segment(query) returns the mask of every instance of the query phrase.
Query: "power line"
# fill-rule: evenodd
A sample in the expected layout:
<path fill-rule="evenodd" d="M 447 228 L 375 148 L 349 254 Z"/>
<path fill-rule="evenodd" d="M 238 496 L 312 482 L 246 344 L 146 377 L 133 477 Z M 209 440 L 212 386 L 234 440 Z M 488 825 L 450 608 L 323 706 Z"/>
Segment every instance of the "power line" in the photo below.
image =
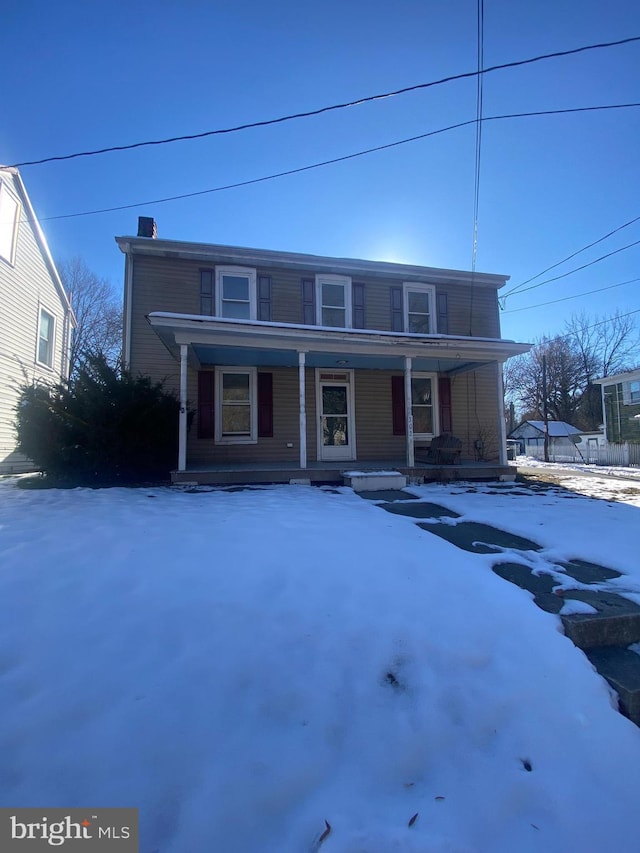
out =
<path fill-rule="evenodd" d="M 346 155 L 269 175 L 203 190 L 167 197 L 88 211 L 39 218 L 40 222 L 96 215 L 158 204 L 220 192 L 256 184 L 346 161 L 380 151 L 389 149 L 467 126 L 476 124 L 476 119 L 471 119 L 432 131 Z M 482 122 L 528 117 L 631 108 L 640 108 L 640 102 L 633 103 L 538 111 L 484 117 Z"/>
<path fill-rule="evenodd" d="M 458 80 L 470 78 L 500 70 L 522 66 L 550 59 L 572 55 L 584 52 L 613 47 L 640 41 L 640 36 L 635 36 L 624 39 L 582 46 L 577 48 L 540 55 L 526 59 L 499 64 L 480 70 L 452 75 L 433 81 L 416 84 L 396 90 L 365 97 L 352 101 L 326 106 L 316 109 L 283 116 L 277 118 L 246 123 L 241 125 L 155 140 L 150 140 L 124 145 L 114 146 L 33 160 L 11 164 L 15 168 L 43 164 L 56 161 L 62 161 L 114 152 L 130 150 L 150 146 L 156 146 L 219 135 L 228 134 L 254 128 L 263 127 L 318 115 L 337 110 L 358 106 L 366 103 L 398 96 L 410 92 L 429 88 Z"/>
<path fill-rule="evenodd" d="M 635 282 L 640 281 L 640 278 L 636 278 L 629 280 L 612 285 L 565 297 L 558 299 L 514 309 L 504 310 L 502 314 L 514 313 L 554 304 L 578 298 L 584 296 L 602 292 Z"/>
<path fill-rule="evenodd" d="M 557 276 L 545 280 L 536 284 L 520 290 L 517 295 L 519 295 L 530 290 L 535 289 L 549 283 L 559 280 L 593 265 L 614 255 L 640 244 L 640 239 L 627 245 L 614 250 L 579 267 Z M 510 294 L 506 294 L 501 298 L 503 299 Z"/>
<path fill-rule="evenodd" d="M 520 288 L 544 274 L 568 261 L 585 251 L 610 237 L 629 226 L 640 220 L 640 215 L 609 232 L 602 237 L 596 240 L 584 247 L 574 252 L 562 260 L 550 266 L 516 286 L 500 297 L 505 300 L 507 296 L 522 292 Z"/>
<path fill-rule="evenodd" d="M 483 97 L 483 51 L 484 35 L 483 31 L 484 25 L 484 5 L 483 0 L 478 0 L 477 27 L 478 72 L 477 77 L 476 104 L 476 131 L 475 154 L 474 191 L 473 226 L 472 261 L 472 273 L 475 273 L 477 255 L 480 179 L 481 157 L 482 129 Z"/>

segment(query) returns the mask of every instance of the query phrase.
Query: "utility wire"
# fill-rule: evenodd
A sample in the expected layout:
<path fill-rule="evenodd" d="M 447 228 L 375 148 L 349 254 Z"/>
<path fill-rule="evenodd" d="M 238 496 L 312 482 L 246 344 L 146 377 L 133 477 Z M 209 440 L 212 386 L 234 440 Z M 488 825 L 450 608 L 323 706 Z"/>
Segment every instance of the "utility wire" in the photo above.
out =
<path fill-rule="evenodd" d="M 501 313 L 506 314 L 519 312 L 567 301 L 585 296 L 610 290 L 630 283 L 634 283 L 640 281 L 640 278 L 635 278 L 626 281 L 600 288 L 595 289 L 577 294 L 545 302 L 514 309 L 505 310 Z"/>
<path fill-rule="evenodd" d="M 567 50 L 554 52 L 516 61 L 495 65 L 484 69 L 452 75 L 433 81 L 416 84 L 396 90 L 365 97 L 355 100 L 261 121 L 257 121 L 231 127 L 211 130 L 198 133 L 177 136 L 156 140 L 150 140 L 124 145 L 114 146 L 28 161 L 11 164 L 16 168 L 97 155 L 113 152 L 124 151 L 149 146 L 155 146 L 237 132 L 249 129 L 267 126 L 318 115 L 337 110 L 358 106 L 366 103 L 398 96 L 410 92 L 429 88 L 458 80 L 470 78 L 500 70 L 522 66 L 550 59 L 627 44 L 640 41 L 640 35 L 614 41 L 587 45 Z"/>
<path fill-rule="evenodd" d="M 565 263 L 585 251 L 602 242 L 620 231 L 636 222 L 640 221 L 640 216 L 638 216 L 609 232 L 602 237 L 596 240 L 584 247 L 574 252 L 560 261 L 550 266 L 516 286 L 512 288 L 500 297 L 505 300 L 507 296 L 520 292 L 525 285 L 555 268 Z"/>
<path fill-rule="evenodd" d="M 601 261 L 621 252 L 640 244 L 640 239 L 627 245 L 614 250 L 579 267 L 557 276 L 548 279 L 520 290 L 517 295 L 519 295 L 530 290 L 535 289 L 549 283 L 559 280 L 579 271 L 587 268 Z M 506 297 L 500 297 L 503 299 Z"/>
<path fill-rule="evenodd" d="M 269 175 L 203 190 L 178 195 L 88 211 L 39 218 L 40 222 L 102 214 L 169 202 L 238 188 L 256 184 L 346 161 L 437 135 L 460 128 L 476 124 L 476 119 L 472 119 L 432 131 L 346 155 Z M 632 103 L 528 112 L 483 117 L 483 122 L 528 117 L 631 108 L 640 108 L 640 102 Z"/>
<path fill-rule="evenodd" d="M 475 154 L 474 190 L 472 260 L 472 274 L 475 273 L 477 256 L 479 199 L 480 183 L 483 99 L 483 42 L 484 8 L 483 0 L 478 0 L 477 25 L 477 41 L 478 65 L 476 99 L 476 131 Z"/>
<path fill-rule="evenodd" d="M 640 309 L 636 309 L 622 314 L 617 314 L 613 317 L 607 318 L 601 321 L 599 321 L 589 326 L 585 327 L 583 331 L 587 331 L 602 325 L 606 325 L 620 319 L 640 313 Z M 570 332 L 563 335 L 552 336 L 547 339 L 551 340 L 559 340 L 572 337 L 574 333 Z"/>

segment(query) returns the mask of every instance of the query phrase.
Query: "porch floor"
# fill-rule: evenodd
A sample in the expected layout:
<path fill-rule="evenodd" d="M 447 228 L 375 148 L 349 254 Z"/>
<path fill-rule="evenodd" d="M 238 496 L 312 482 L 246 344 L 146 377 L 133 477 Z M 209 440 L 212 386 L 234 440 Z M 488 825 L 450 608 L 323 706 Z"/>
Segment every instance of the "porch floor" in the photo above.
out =
<path fill-rule="evenodd" d="M 435 465 L 416 462 L 412 468 L 406 467 L 406 461 L 397 460 L 386 460 L 333 462 L 308 462 L 307 467 L 302 469 L 296 462 L 249 463 L 189 464 L 186 471 L 172 471 L 171 476 L 172 484 L 189 483 L 216 485 L 231 485 L 281 483 L 288 483 L 292 480 L 307 480 L 313 483 L 329 483 L 342 484 L 345 471 L 397 471 L 407 476 L 409 482 L 415 483 L 460 480 L 484 480 L 513 479 L 517 470 L 512 466 L 489 462 L 463 462 L 452 465 Z"/>

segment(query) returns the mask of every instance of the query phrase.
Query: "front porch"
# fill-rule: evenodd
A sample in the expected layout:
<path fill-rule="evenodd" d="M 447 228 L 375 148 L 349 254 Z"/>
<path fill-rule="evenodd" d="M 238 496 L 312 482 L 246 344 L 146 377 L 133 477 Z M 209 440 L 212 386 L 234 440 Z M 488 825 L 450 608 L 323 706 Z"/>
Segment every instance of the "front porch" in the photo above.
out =
<path fill-rule="evenodd" d="M 172 471 L 171 480 L 175 484 L 220 485 L 220 486 L 301 482 L 305 484 L 327 484 L 344 485 L 345 472 L 356 470 L 364 472 L 387 471 L 396 471 L 406 476 L 409 483 L 446 482 L 461 480 L 512 480 L 517 472 L 514 466 L 492 462 L 465 462 L 453 465 L 434 465 L 416 462 L 412 467 L 408 467 L 405 460 L 394 459 L 339 464 L 327 462 L 309 462 L 304 469 L 292 462 L 262 463 L 240 463 L 189 465 L 185 471 Z"/>

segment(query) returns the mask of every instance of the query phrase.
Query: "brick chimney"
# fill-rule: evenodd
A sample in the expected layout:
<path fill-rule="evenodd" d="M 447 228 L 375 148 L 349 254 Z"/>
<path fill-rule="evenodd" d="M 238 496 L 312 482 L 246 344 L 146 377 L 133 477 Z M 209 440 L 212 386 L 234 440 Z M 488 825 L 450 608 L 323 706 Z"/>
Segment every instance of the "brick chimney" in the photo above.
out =
<path fill-rule="evenodd" d="M 138 219 L 138 237 L 143 237 L 156 239 L 157 234 L 157 227 L 154 218 L 140 216 Z"/>

